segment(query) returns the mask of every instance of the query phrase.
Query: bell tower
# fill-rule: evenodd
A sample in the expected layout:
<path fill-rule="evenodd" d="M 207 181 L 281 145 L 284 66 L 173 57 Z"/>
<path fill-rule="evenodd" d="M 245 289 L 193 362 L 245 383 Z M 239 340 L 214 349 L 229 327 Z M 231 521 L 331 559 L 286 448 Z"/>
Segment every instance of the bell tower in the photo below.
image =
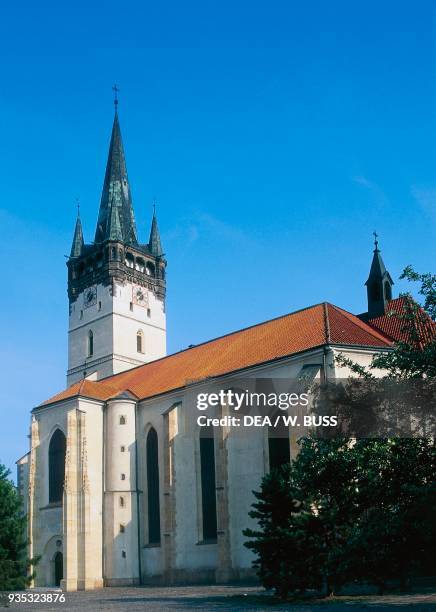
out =
<path fill-rule="evenodd" d="M 165 356 L 166 352 L 166 324 L 165 305 L 166 283 L 166 262 L 162 248 L 155 209 L 152 216 L 151 229 L 148 243 L 140 243 L 138 236 L 135 221 L 117 108 L 118 101 L 115 97 L 115 113 L 104 182 L 94 242 L 85 244 L 81 220 L 78 213 L 70 256 L 67 263 L 68 271 L 69 327 L 67 384 L 70 385 L 85 377 L 96 380 Z"/>
<path fill-rule="evenodd" d="M 372 318 L 384 315 L 386 312 L 386 307 L 388 303 L 392 298 L 392 291 L 393 281 L 385 266 L 378 247 L 378 235 L 374 231 L 374 251 L 369 276 L 365 284 L 367 288 L 368 308 L 367 318 Z"/>

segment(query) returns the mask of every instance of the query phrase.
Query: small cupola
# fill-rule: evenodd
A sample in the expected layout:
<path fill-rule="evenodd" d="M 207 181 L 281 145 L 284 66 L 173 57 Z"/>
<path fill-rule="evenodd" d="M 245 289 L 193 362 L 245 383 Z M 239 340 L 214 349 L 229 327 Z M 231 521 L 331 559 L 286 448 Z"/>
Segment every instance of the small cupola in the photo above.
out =
<path fill-rule="evenodd" d="M 385 266 L 378 247 L 378 235 L 374 231 L 374 246 L 373 257 L 369 275 L 365 284 L 367 288 L 368 306 L 368 317 L 373 318 L 384 315 L 386 311 L 387 304 L 392 300 L 392 293 L 393 281 Z"/>

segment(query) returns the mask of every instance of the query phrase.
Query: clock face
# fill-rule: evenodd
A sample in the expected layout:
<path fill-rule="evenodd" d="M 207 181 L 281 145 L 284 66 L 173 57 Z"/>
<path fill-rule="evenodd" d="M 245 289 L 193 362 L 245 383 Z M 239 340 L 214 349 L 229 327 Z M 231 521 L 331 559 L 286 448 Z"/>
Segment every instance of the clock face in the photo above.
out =
<path fill-rule="evenodd" d="M 148 295 L 146 290 L 142 287 L 138 286 L 134 286 L 132 290 L 132 300 L 134 304 L 144 307 L 148 307 Z"/>
<path fill-rule="evenodd" d="M 84 293 L 84 307 L 87 308 L 96 304 L 97 298 L 97 289 L 96 285 L 91 287 L 87 288 Z"/>

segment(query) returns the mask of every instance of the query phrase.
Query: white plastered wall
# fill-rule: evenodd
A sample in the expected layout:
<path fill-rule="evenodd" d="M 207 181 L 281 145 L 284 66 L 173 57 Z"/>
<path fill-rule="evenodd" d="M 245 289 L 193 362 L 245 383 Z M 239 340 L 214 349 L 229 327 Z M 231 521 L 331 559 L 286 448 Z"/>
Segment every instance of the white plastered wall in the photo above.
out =
<path fill-rule="evenodd" d="M 166 319 L 164 302 L 156 297 L 153 292 L 144 288 L 142 290 L 146 294 L 145 307 L 134 303 L 134 293 L 136 286 L 131 283 L 108 285 L 96 285 L 96 298 L 95 303 L 85 308 L 84 291 L 70 307 L 69 328 L 68 371 L 67 382 L 69 386 L 86 376 L 96 371 L 98 379 L 123 371 L 166 355 Z M 140 329 L 143 334 L 143 352 L 137 352 L 137 333 Z M 93 334 L 93 355 L 88 355 L 88 339 L 90 330 Z"/>

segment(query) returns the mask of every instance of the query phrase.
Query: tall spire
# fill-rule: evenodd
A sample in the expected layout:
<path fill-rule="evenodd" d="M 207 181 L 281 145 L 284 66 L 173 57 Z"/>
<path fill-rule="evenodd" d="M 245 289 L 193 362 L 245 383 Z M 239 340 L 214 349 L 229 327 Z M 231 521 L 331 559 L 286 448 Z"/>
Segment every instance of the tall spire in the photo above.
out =
<path fill-rule="evenodd" d="M 95 237 L 96 243 L 109 239 L 111 235 L 118 235 L 117 239 L 126 243 L 137 244 L 137 235 L 125 158 L 117 110 L 118 100 L 116 95 L 115 100 L 115 112 L 109 150 L 104 182 Z M 112 229 L 112 222 L 116 222 L 120 227 Z M 116 213 L 111 212 L 116 207 Z M 118 88 L 115 92 L 117 95 Z"/>
<path fill-rule="evenodd" d="M 392 291 L 393 281 L 385 266 L 378 247 L 378 235 L 374 231 L 374 246 L 373 257 L 368 278 L 365 284 L 367 288 L 368 304 L 368 316 L 373 317 L 385 315 L 387 303 L 392 299 Z"/>
<path fill-rule="evenodd" d="M 156 207 L 153 203 L 153 214 L 150 234 L 149 243 L 149 249 L 152 254 L 156 256 L 161 256 L 163 253 L 156 215 Z"/>
<path fill-rule="evenodd" d="M 77 205 L 78 211 L 77 216 L 73 239 L 70 255 L 70 257 L 78 257 L 82 254 L 84 243 L 83 235 L 83 231 L 80 216 L 80 207 L 78 203 Z"/>

